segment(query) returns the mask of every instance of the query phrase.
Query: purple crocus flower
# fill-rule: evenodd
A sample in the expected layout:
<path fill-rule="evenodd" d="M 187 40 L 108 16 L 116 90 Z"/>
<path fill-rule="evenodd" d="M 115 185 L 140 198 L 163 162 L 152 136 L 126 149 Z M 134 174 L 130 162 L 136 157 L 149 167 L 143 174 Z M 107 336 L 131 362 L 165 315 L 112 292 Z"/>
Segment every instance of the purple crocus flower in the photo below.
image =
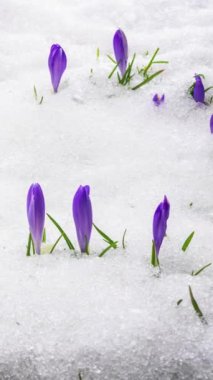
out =
<path fill-rule="evenodd" d="M 63 74 L 66 68 L 67 64 L 67 60 L 66 55 L 64 51 L 61 46 L 57 44 L 53 44 L 51 47 L 48 62 L 49 69 L 50 71 L 51 79 L 54 91 L 55 92 L 57 92 L 60 81 Z"/>
<path fill-rule="evenodd" d="M 127 67 L 128 53 L 128 45 L 126 37 L 124 33 L 121 29 L 118 29 L 115 33 L 113 40 L 113 44 L 115 57 L 119 67 L 122 77 L 124 76 Z"/>
<path fill-rule="evenodd" d="M 212 113 L 210 120 L 210 130 L 212 134 L 213 132 L 213 115 Z"/>
<path fill-rule="evenodd" d="M 156 106 L 158 106 L 162 103 L 163 103 L 165 99 L 165 95 L 163 94 L 161 97 L 157 94 L 155 94 L 153 98 L 153 101 Z"/>
<path fill-rule="evenodd" d="M 32 184 L 29 189 L 27 197 L 27 214 L 29 225 L 30 232 L 34 243 L 35 250 L 37 254 L 40 254 L 40 251 L 43 234 L 45 218 L 45 202 L 43 193 L 41 188 L 39 184 L 37 182 L 36 184 Z"/>
<path fill-rule="evenodd" d="M 204 103 L 205 95 L 205 90 L 202 81 L 201 77 L 198 75 L 196 75 L 195 78 L 195 82 L 193 90 L 193 97 L 196 102 L 199 102 Z"/>
<path fill-rule="evenodd" d="M 90 188 L 87 184 L 86 186 L 80 186 L 77 191 L 73 199 L 73 216 L 75 224 L 78 241 L 81 251 L 88 253 L 88 248 L 91 234 L 92 226 L 92 208 L 90 199 L 89 194 L 90 196 Z"/>
<path fill-rule="evenodd" d="M 158 206 L 154 214 L 153 223 L 153 239 L 155 247 L 155 251 L 157 256 L 158 257 L 161 245 L 164 238 L 166 234 L 167 225 L 167 221 L 169 217 L 170 207 L 170 205 L 168 201 L 166 196 L 164 196 L 164 200 Z"/>

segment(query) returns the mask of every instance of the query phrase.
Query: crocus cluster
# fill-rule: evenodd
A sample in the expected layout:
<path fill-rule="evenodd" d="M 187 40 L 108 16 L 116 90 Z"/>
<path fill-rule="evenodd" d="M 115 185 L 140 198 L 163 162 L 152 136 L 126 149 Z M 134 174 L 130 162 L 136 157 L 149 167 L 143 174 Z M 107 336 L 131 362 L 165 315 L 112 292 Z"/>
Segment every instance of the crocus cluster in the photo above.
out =
<path fill-rule="evenodd" d="M 125 73 L 127 68 L 128 54 L 128 46 L 127 39 L 124 33 L 121 29 L 118 29 L 115 33 L 113 40 L 113 44 L 114 52 L 116 60 L 117 63 L 121 73 L 122 78 L 123 77 Z"/>
<path fill-rule="evenodd" d="M 159 204 L 154 214 L 153 221 L 153 240 L 155 251 L 158 260 L 159 253 L 164 238 L 166 234 L 167 226 L 167 221 L 169 217 L 170 209 L 170 205 L 166 196 L 165 195 L 163 201 Z"/>
<path fill-rule="evenodd" d="M 92 207 L 90 197 L 90 188 L 87 184 L 86 186 L 80 186 L 76 192 L 73 201 L 73 216 L 75 224 L 78 242 L 80 247 L 81 252 L 88 253 L 93 221 L 92 216 Z M 44 229 L 45 215 L 45 205 L 44 196 L 40 185 L 36 183 L 31 185 L 28 192 L 27 199 L 27 213 L 29 228 L 31 234 L 35 249 L 36 253 L 40 255 L 43 233 Z"/>

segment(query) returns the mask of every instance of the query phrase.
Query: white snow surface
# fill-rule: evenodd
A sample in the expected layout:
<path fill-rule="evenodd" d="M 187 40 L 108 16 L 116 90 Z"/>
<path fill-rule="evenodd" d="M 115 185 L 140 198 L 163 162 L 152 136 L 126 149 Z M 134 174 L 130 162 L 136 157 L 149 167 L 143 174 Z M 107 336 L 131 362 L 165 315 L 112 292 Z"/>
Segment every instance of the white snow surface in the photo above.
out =
<path fill-rule="evenodd" d="M 191 277 L 191 272 L 212 261 L 213 213 L 213 164 L 212 137 L 209 130 L 209 120 L 213 107 L 196 104 L 186 93 L 195 73 L 205 73 L 205 87 L 213 85 L 213 0 L 128 0 L 80 0 L 1 0 L 0 13 L 0 94 L 1 98 L 0 181 L 1 202 L 0 215 L 0 379 L 55 379 L 146 380 L 213 379 L 213 265 L 197 276 Z M 44 190 L 47 211 L 59 221 L 77 247 L 76 235 L 72 218 L 72 198 L 79 185 L 90 184 L 94 222 L 114 239 L 119 240 L 119 249 L 109 251 L 102 259 L 97 256 L 106 245 L 93 229 L 90 257 L 71 253 L 62 240 L 52 255 L 26 257 L 28 230 L 25 205 L 28 188 L 32 182 L 39 182 Z M 118 26 L 124 30 L 128 38 L 130 58 L 136 52 L 138 65 L 145 64 L 155 48 L 160 47 L 159 58 L 170 60 L 164 73 L 149 84 L 136 91 L 117 86 L 116 77 L 106 78 L 113 67 L 105 55 L 112 54 L 112 38 Z M 158 278 L 150 266 L 153 212 L 166 193 L 172 207 L 167 232 L 160 254 L 161 273 Z M 57 94 L 53 94 L 47 64 L 50 46 L 58 42 L 67 53 L 68 65 Z M 189 298 L 189 284 L 208 324 L 203 324 L 195 313 Z M 48 244 L 53 243 L 60 234 L 46 218 Z M 153 105 L 152 98 L 155 93 L 165 93 L 166 103 L 158 108 Z M 195 235 L 187 251 L 183 254 L 181 247 L 185 239 L 193 230 Z M 33 85 L 44 98 L 43 104 L 38 105 L 33 96 Z M 122 234 L 127 227 L 127 250 L 121 248 Z M 96 60 L 96 50 L 100 47 L 100 59 Z M 179 298 L 184 301 L 177 307 Z"/>

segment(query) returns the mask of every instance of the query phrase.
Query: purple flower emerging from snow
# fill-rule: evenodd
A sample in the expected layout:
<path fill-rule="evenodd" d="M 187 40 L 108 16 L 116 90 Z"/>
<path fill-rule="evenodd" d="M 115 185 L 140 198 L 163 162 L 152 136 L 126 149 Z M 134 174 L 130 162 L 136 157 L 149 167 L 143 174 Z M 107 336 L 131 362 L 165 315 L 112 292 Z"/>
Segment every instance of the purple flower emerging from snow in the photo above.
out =
<path fill-rule="evenodd" d="M 158 106 L 162 103 L 163 103 L 165 99 L 165 95 L 163 94 L 161 97 L 157 94 L 155 94 L 153 98 L 153 101 L 156 106 Z"/>
<path fill-rule="evenodd" d="M 170 205 L 168 201 L 166 196 L 164 196 L 164 200 L 158 206 L 155 212 L 153 220 L 153 239 L 155 247 L 156 255 L 158 256 L 162 242 L 166 234 L 167 225 L 167 221 L 169 217 L 170 209 Z"/>
<path fill-rule="evenodd" d="M 61 46 L 57 44 L 53 44 L 51 47 L 48 62 L 50 72 L 51 76 L 52 85 L 53 85 L 54 92 L 57 92 L 60 81 L 63 74 L 66 68 L 67 64 L 67 60 L 66 55 L 64 51 Z"/>
<path fill-rule="evenodd" d="M 210 120 L 210 130 L 212 134 L 213 132 L 213 115 L 212 113 Z"/>
<path fill-rule="evenodd" d="M 196 102 L 199 102 L 204 103 L 205 95 L 205 90 L 202 81 L 201 77 L 198 75 L 196 75 L 195 78 L 195 82 L 193 90 L 193 97 Z"/>
<path fill-rule="evenodd" d="M 118 29 L 115 33 L 113 40 L 113 44 L 115 57 L 119 67 L 122 77 L 124 76 L 127 67 L 128 53 L 128 45 L 126 37 L 124 33 L 121 29 Z"/>
<path fill-rule="evenodd" d="M 43 234 L 45 218 L 45 202 L 42 190 L 39 184 L 37 182 L 36 184 L 32 184 L 29 189 L 27 197 L 27 214 L 29 225 L 29 227 L 34 244 L 36 253 L 40 255 L 40 251 Z"/>
<path fill-rule="evenodd" d="M 81 251 L 88 253 L 88 248 L 91 234 L 92 226 L 92 208 L 90 199 L 89 194 L 90 196 L 90 188 L 87 184 L 86 186 L 80 186 L 77 191 L 74 197 L 73 202 L 73 216 L 75 224 L 78 241 Z"/>

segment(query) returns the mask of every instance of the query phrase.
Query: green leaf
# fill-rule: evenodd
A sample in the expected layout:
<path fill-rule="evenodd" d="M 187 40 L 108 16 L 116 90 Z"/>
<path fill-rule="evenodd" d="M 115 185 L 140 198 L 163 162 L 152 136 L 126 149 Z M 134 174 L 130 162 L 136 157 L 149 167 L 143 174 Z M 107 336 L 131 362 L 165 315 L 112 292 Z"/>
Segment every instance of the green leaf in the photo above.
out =
<path fill-rule="evenodd" d="M 141 87 L 148 83 L 149 82 L 157 76 L 161 74 L 163 71 L 164 73 L 164 70 L 160 70 L 158 71 L 150 76 L 150 77 L 147 78 L 143 81 L 134 87 L 133 86 L 132 90 L 136 90 Z"/>
<path fill-rule="evenodd" d="M 100 257 L 104 256 L 106 252 L 110 250 L 112 247 L 111 243 L 110 245 L 103 250 L 98 256 L 99 257 Z"/>
<path fill-rule="evenodd" d="M 96 54 L 97 59 L 99 59 L 100 55 L 100 49 L 98 48 L 97 47 Z"/>
<path fill-rule="evenodd" d="M 110 244 L 110 246 L 114 248 L 115 250 L 117 247 L 117 241 L 114 241 L 107 235 L 102 231 L 93 223 L 93 225 L 96 230 L 104 239 L 104 241 L 105 241 Z"/>
<path fill-rule="evenodd" d="M 144 69 L 144 75 L 145 77 L 148 71 L 152 65 L 154 60 L 160 49 L 158 47 L 155 51 L 148 64 Z"/>
<path fill-rule="evenodd" d="M 117 64 L 116 60 L 115 60 L 109 55 L 106 56 L 115 64 Z"/>
<path fill-rule="evenodd" d="M 152 243 L 152 247 L 151 260 L 151 264 L 155 267 L 159 266 L 159 261 L 156 251 L 154 241 Z"/>
<path fill-rule="evenodd" d="M 83 378 L 80 371 L 78 373 L 78 378 L 79 380 L 83 380 Z"/>
<path fill-rule="evenodd" d="M 48 218 L 49 218 L 60 232 L 67 244 L 70 250 L 74 250 L 75 249 L 72 243 L 65 232 L 64 231 L 58 223 L 54 220 L 52 216 L 51 216 L 47 213 Z"/>
<path fill-rule="evenodd" d="M 170 61 L 165 61 L 161 60 L 163 61 L 155 61 L 151 63 L 153 64 L 168 64 L 169 62 Z"/>
<path fill-rule="evenodd" d="M 43 101 L 44 97 L 42 96 L 39 102 L 39 105 L 41 105 Z"/>
<path fill-rule="evenodd" d="M 124 85 L 128 84 L 134 75 L 135 74 L 131 75 L 133 65 L 135 60 L 136 54 L 134 54 L 131 62 L 128 66 L 122 78 L 123 79 L 119 79 L 119 83 L 123 85 Z"/>
<path fill-rule="evenodd" d="M 112 79 L 111 78 L 116 70 L 119 64 L 119 61 L 115 66 L 111 72 L 108 77 L 108 79 Z"/>
<path fill-rule="evenodd" d="M 125 239 L 126 234 L 127 230 L 126 228 L 123 234 L 122 241 L 122 246 L 124 250 L 126 248 Z"/>
<path fill-rule="evenodd" d="M 185 252 L 191 242 L 192 239 L 194 235 L 195 231 L 193 231 L 187 238 L 183 244 L 182 248 L 182 252 L 183 250 Z"/>
<path fill-rule="evenodd" d="M 37 91 L 35 86 L 35 84 L 33 88 L 35 100 L 37 100 L 38 95 L 37 97 Z"/>
<path fill-rule="evenodd" d="M 203 321 L 201 322 L 207 323 L 199 306 L 198 305 L 197 301 L 196 301 L 192 292 L 192 290 L 190 286 L 189 287 L 189 292 L 192 305 L 199 318 Z"/>
<path fill-rule="evenodd" d="M 54 250 L 59 242 L 63 235 L 60 235 L 59 237 L 54 244 L 51 249 L 49 253 L 52 254 Z"/>
<path fill-rule="evenodd" d="M 211 86 L 207 88 L 203 91 L 206 92 L 213 88 L 213 86 Z"/>
<path fill-rule="evenodd" d="M 194 276 L 199 275 L 201 272 L 213 264 L 211 263 L 210 263 L 206 265 L 202 267 L 202 268 L 195 272 L 196 271 L 192 271 L 192 274 L 191 272 L 192 276 Z"/>
<path fill-rule="evenodd" d="M 177 306 L 178 306 L 182 303 L 183 299 L 181 299 L 177 301 Z"/>
<path fill-rule="evenodd" d="M 45 243 L 46 243 L 46 230 L 44 227 L 43 233 L 42 242 Z"/>
<path fill-rule="evenodd" d="M 31 233 L 29 233 L 27 247 L 26 256 L 30 256 L 31 248 L 31 242 L 32 240 Z"/>

